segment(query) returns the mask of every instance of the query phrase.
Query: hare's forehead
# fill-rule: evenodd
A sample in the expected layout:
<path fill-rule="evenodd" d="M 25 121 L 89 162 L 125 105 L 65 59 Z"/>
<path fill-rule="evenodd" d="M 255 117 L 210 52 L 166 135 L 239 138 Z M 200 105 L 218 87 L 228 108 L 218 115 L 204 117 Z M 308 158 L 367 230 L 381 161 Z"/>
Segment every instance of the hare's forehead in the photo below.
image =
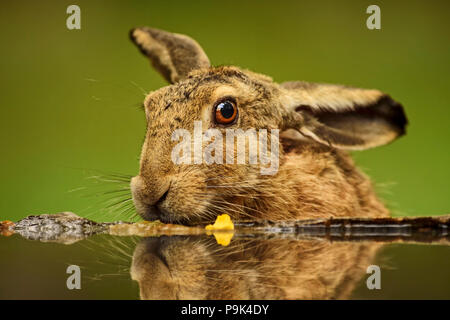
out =
<path fill-rule="evenodd" d="M 196 85 L 181 83 L 165 87 L 151 93 L 146 98 L 144 104 L 149 112 L 153 112 L 161 110 L 176 110 L 182 108 L 190 107 L 193 109 L 200 109 L 206 106 L 213 104 L 224 97 L 238 97 L 244 95 L 249 91 L 245 89 L 243 85 L 237 82 L 229 82 L 225 83 L 215 82 L 203 83 L 205 84 L 194 86 Z"/>

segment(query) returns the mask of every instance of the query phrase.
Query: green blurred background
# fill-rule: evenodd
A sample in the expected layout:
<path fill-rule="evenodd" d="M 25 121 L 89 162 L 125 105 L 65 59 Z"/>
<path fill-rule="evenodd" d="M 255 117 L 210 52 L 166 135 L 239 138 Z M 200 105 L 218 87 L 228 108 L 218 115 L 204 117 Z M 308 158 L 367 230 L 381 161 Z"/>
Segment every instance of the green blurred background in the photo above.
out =
<path fill-rule="evenodd" d="M 120 213 L 110 216 L 101 209 L 106 197 L 98 192 L 104 185 L 88 179 L 96 170 L 134 175 L 138 170 L 138 158 L 145 131 L 144 114 L 138 109 L 145 93 L 165 85 L 164 81 L 150 66 L 128 39 L 128 32 L 131 27 L 146 25 L 190 35 L 201 44 L 215 65 L 233 64 L 272 76 L 276 81 L 301 80 L 344 84 L 368 88 L 377 88 L 390 94 L 404 105 L 410 121 L 407 136 L 390 145 L 354 154 L 359 166 L 377 182 L 377 189 L 395 215 L 433 215 L 449 213 L 448 186 L 450 179 L 448 143 L 450 138 L 449 111 L 450 92 L 448 76 L 450 69 L 450 1 L 244 1 L 2 1 L 0 5 L 1 65 L 1 188 L 0 219 L 18 220 L 26 215 L 70 211 L 99 220 L 129 219 Z M 67 30 L 66 25 L 66 9 L 72 3 L 81 7 L 81 30 Z M 381 30 L 367 30 L 366 25 L 366 9 L 372 3 L 381 7 Z"/>

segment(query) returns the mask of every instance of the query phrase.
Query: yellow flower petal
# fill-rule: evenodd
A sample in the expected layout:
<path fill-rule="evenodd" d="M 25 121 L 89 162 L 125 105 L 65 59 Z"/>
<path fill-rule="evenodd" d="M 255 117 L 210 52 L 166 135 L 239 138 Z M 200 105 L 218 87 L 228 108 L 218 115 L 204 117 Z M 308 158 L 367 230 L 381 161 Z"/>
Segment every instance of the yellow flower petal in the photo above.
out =
<path fill-rule="evenodd" d="M 207 230 L 207 234 L 209 235 L 213 234 L 215 238 L 217 243 L 223 246 L 227 246 L 230 244 L 231 240 L 234 235 L 234 225 L 231 220 L 230 216 L 226 214 L 222 214 L 217 217 L 215 223 L 212 225 L 208 225 L 204 228 Z"/>
<path fill-rule="evenodd" d="M 208 225 L 204 228 L 207 230 L 234 230 L 234 225 L 231 220 L 230 216 L 226 214 L 222 214 L 217 217 L 215 223 L 212 225 Z"/>

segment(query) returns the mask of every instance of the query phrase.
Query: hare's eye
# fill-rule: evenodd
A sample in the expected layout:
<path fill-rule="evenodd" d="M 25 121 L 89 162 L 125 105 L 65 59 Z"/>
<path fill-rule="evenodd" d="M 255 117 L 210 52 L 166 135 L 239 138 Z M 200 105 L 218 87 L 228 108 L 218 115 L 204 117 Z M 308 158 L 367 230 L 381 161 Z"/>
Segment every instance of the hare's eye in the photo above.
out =
<path fill-rule="evenodd" d="M 215 121 L 220 124 L 230 124 L 236 119 L 238 112 L 237 107 L 234 102 L 226 100 L 227 101 L 223 101 L 216 105 L 214 114 L 215 116 Z"/>

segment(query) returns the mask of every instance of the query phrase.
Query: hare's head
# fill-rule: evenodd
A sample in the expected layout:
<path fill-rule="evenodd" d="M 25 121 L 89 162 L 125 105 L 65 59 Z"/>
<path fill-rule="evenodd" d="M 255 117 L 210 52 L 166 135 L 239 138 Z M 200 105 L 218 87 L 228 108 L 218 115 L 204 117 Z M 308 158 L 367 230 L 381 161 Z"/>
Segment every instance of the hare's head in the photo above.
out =
<path fill-rule="evenodd" d="M 140 161 L 140 174 L 132 179 L 131 186 L 134 202 L 138 212 L 145 219 L 172 222 L 192 223 L 212 218 L 218 213 L 225 211 L 237 218 L 241 212 L 240 208 L 253 193 L 262 191 L 263 186 L 260 182 L 271 178 L 264 170 L 271 166 L 273 175 L 285 160 L 282 147 L 278 148 L 278 132 L 294 131 L 299 139 L 334 148 L 354 150 L 373 147 L 388 143 L 404 133 L 406 119 L 401 106 L 380 91 L 359 89 L 335 85 L 315 84 L 301 82 L 275 83 L 269 77 L 231 66 L 212 67 L 207 56 L 197 42 L 185 35 L 175 34 L 151 28 L 138 28 L 131 31 L 131 38 L 141 51 L 170 84 L 147 95 L 144 104 L 147 122 L 147 130 Z M 240 162 L 239 139 L 244 137 L 243 150 L 251 149 L 251 141 L 256 136 L 260 143 L 257 152 L 261 154 L 261 141 L 265 140 L 267 150 L 277 157 L 258 162 L 248 154 L 244 154 L 245 162 Z M 235 136 L 226 137 L 232 131 Z"/>

